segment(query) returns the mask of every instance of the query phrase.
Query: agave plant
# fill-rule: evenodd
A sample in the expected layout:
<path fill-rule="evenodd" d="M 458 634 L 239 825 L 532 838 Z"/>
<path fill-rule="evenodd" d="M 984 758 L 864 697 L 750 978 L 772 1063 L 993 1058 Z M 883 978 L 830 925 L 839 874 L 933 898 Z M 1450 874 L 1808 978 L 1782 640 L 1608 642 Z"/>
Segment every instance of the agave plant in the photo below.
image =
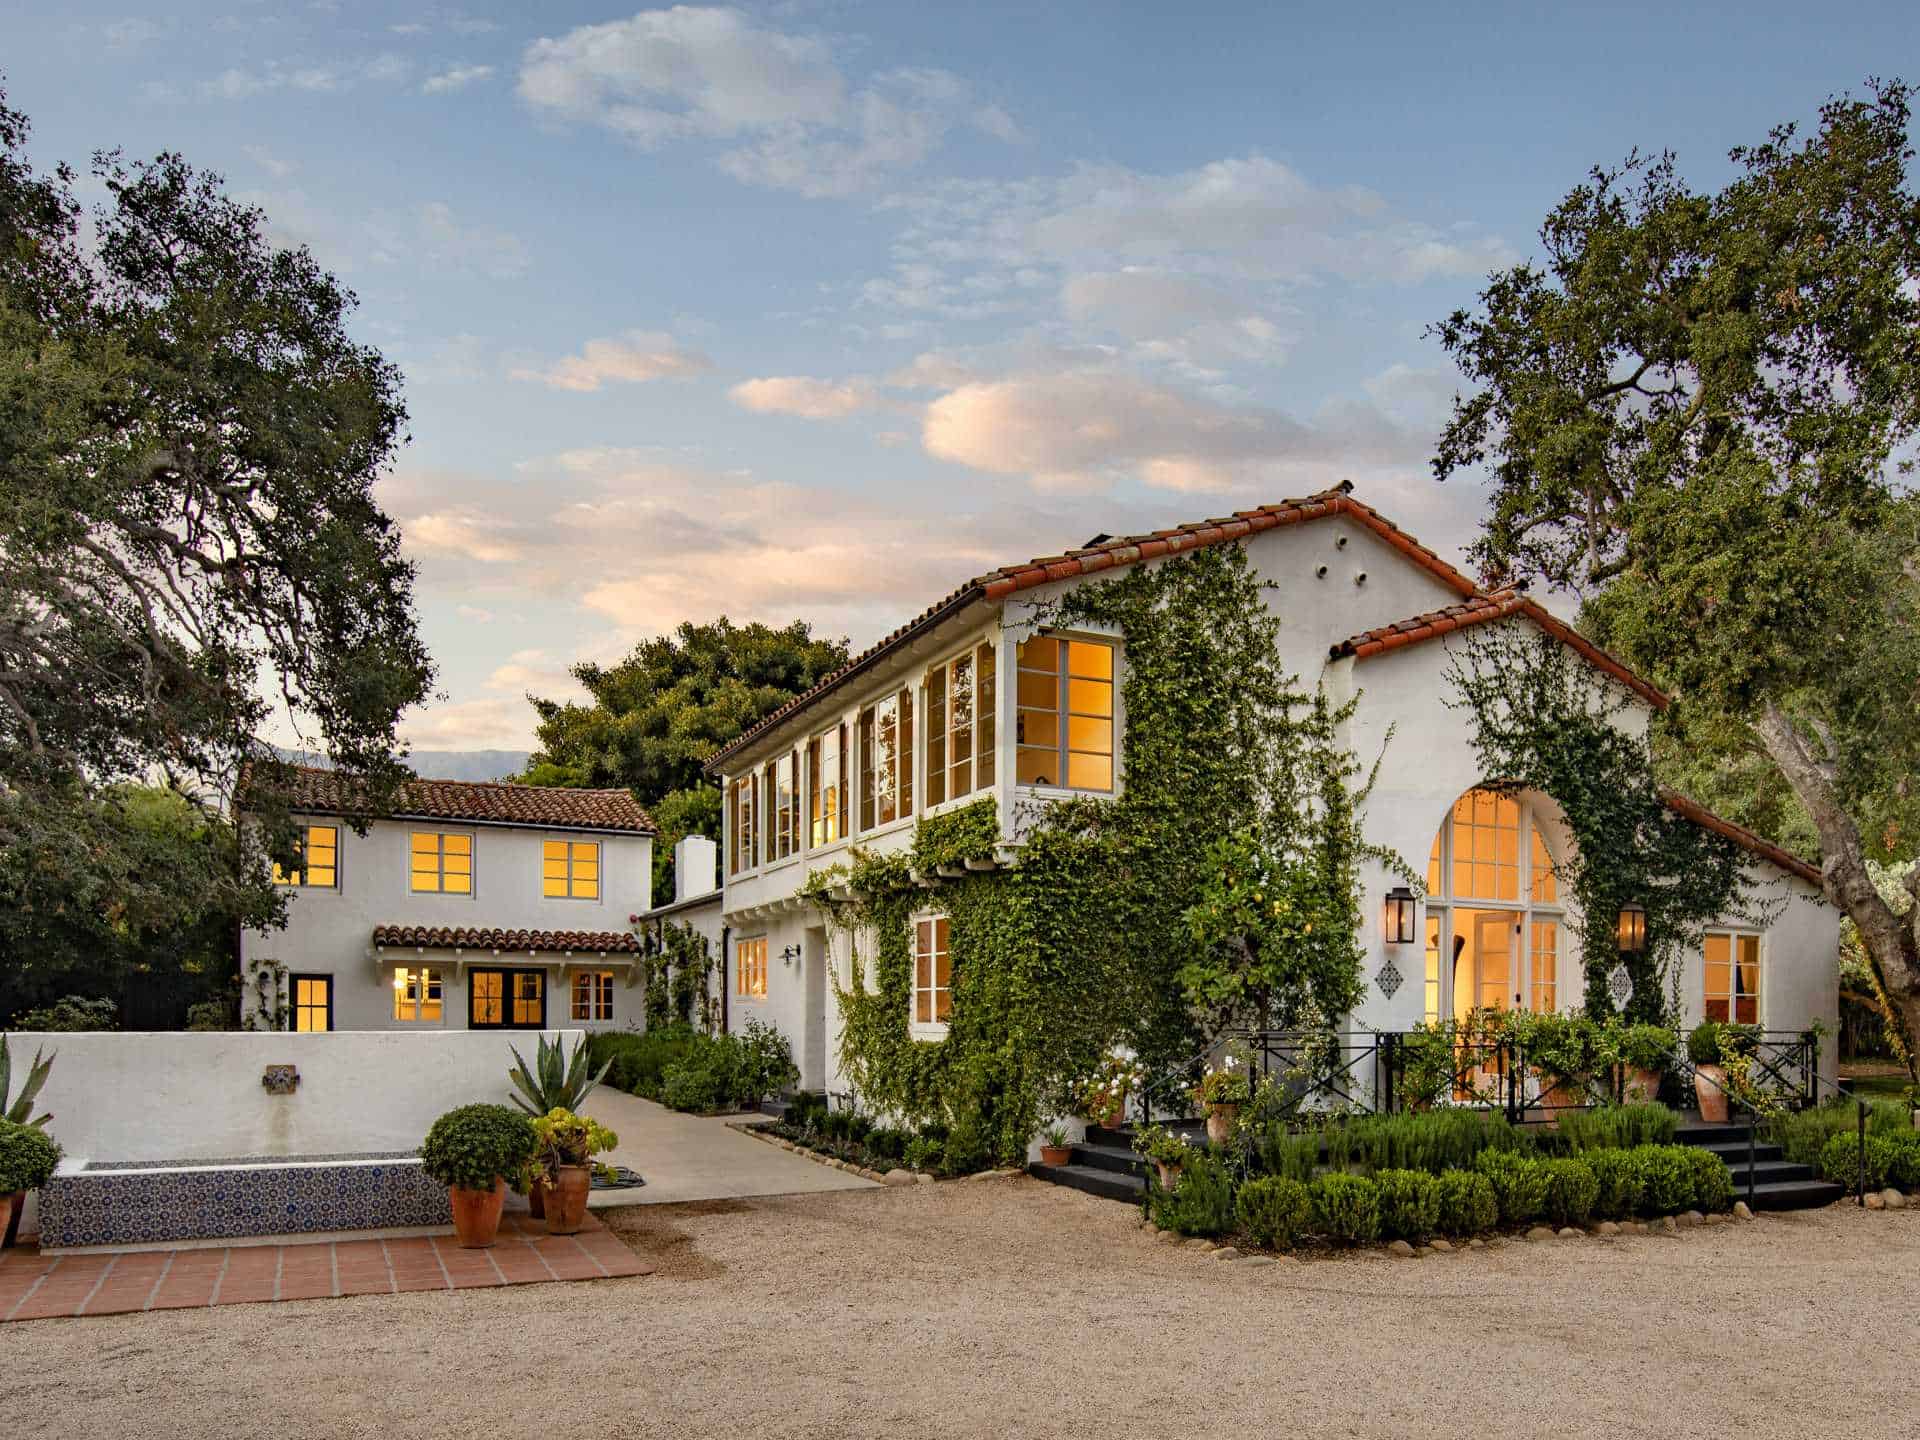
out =
<path fill-rule="evenodd" d="M 515 1104 L 532 1116 L 544 1116 L 556 1108 L 574 1111 L 603 1078 L 611 1064 L 611 1058 L 601 1066 L 598 1072 L 590 1075 L 587 1043 L 583 1040 L 577 1045 L 570 1059 L 566 1055 L 561 1040 L 538 1039 L 534 1066 L 530 1068 L 515 1047 L 510 1047 L 516 1063 L 508 1073 L 519 1094 L 513 1097 Z"/>
<path fill-rule="evenodd" d="M 12 1123 L 43 1127 L 53 1117 L 46 1113 L 30 1119 L 34 1102 L 47 1080 L 55 1055 L 44 1055 L 37 1050 L 33 1061 L 28 1068 L 23 1086 L 17 1097 L 11 1095 L 11 1059 L 6 1036 L 0 1033 L 0 1115 Z"/>

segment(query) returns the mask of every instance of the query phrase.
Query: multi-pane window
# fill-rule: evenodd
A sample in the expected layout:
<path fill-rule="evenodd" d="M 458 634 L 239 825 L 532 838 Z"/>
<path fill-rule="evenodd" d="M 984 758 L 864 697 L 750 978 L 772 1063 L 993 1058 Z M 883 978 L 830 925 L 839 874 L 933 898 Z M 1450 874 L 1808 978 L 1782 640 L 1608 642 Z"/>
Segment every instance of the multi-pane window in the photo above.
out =
<path fill-rule="evenodd" d="M 745 998 L 765 999 L 767 992 L 767 939 L 763 936 L 735 941 L 736 972 L 736 995 Z"/>
<path fill-rule="evenodd" d="M 1019 644 L 1017 658 L 1017 782 L 1095 791 L 1112 791 L 1114 782 L 1114 646 L 1108 642 L 1039 635 Z"/>
<path fill-rule="evenodd" d="M 336 886 L 338 875 L 338 826 L 310 824 L 303 827 L 298 846 L 301 858 L 297 866 L 289 872 L 276 864 L 273 868 L 273 883 L 291 886 L 329 888 Z"/>
<path fill-rule="evenodd" d="M 929 806 L 992 786 L 995 776 L 995 653 L 991 644 L 981 644 L 972 651 L 929 669 L 927 685 L 926 757 L 927 761 L 926 796 Z"/>
<path fill-rule="evenodd" d="M 1713 1021 L 1758 1024 L 1760 1017 L 1760 941 L 1757 935 L 1714 931 L 1704 937 L 1705 986 L 1704 1005 L 1705 1018 Z"/>
<path fill-rule="evenodd" d="M 847 774 L 848 726 L 843 723 L 810 740 L 808 747 L 808 804 L 809 844 L 816 848 L 837 842 L 847 837 Z"/>
<path fill-rule="evenodd" d="M 1532 902 L 1539 904 L 1557 904 L 1557 879 L 1553 869 L 1552 861 L 1537 827 L 1530 827 L 1530 860 L 1531 866 L 1530 891 Z"/>
<path fill-rule="evenodd" d="M 443 1019 L 443 985 L 441 973 L 437 969 L 425 968 L 396 967 L 393 979 L 393 1019 L 400 1022 L 437 1023 Z"/>
<path fill-rule="evenodd" d="M 917 917 L 914 923 L 914 978 L 912 1002 L 912 1023 L 917 1026 L 945 1026 L 951 1017 L 951 968 L 949 919 L 942 914 Z"/>
<path fill-rule="evenodd" d="M 325 1032 L 333 1029 L 332 975 L 294 975 L 289 976 L 289 1026 L 295 1032 Z"/>
<path fill-rule="evenodd" d="M 1455 804 L 1453 815 L 1452 853 L 1453 895 L 1457 898 L 1515 901 L 1519 900 L 1519 804 L 1516 798 L 1477 788 L 1462 796 Z"/>
<path fill-rule="evenodd" d="M 599 848 L 596 843 L 549 840 L 543 844 L 543 894 L 549 898 L 597 899 L 599 894 Z"/>
<path fill-rule="evenodd" d="M 571 1018 L 578 1021 L 604 1021 L 613 1019 L 613 973 L 609 971 L 578 971 L 572 976 L 571 995 Z"/>
<path fill-rule="evenodd" d="M 757 836 L 756 829 L 758 788 L 751 776 L 736 779 L 732 784 L 729 807 L 730 815 L 731 855 L 730 874 L 752 868 L 757 862 Z"/>
<path fill-rule="evenodd" d="M 1441 993 L 1442 920 L 1439 916 L 1430 914 L 1426 919 L 1424 997 L 1423 1019 L 1430 1024 L 1440 1019 Z"/>
<path fill-rule="evenodd" d="M 473 837 L 468 835 L 416 831 L 411 834 L 410 853 L 410 889 L 417 893 L 471 894 L 472 890 L 473 858 Z"/>
<path fill-rule="evenodd" d="M 1534 920 L 1530 923 L 1530 1008 L 1536 1013 L 1549 1013 L 1557 1010 L 1558 925 L 1552 921 Z"/>
<path fill-rule="evenodd" d="M 860 760 L 861 826 L 866 831 L 913 814 L 913 704 L 911 692 L 904 690 L 862 711 L 859 720 Z"/>
<path fill-rule="evenodd" d="M 797 783 L 799 763 L 798 752 L 789 752 L 764 768 L 765 812 L 770 822 L 766 845 L 766 858 L 769 862 L 790 857 L 800 850 L 800 797 Z"/>

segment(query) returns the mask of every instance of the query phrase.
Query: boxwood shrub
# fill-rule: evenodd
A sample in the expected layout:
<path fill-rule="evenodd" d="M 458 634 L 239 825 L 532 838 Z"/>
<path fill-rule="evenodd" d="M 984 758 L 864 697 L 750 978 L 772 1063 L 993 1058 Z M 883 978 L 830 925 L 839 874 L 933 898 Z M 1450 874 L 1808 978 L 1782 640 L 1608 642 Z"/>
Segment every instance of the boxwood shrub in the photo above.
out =
<path fill-rule="evenodd" d="M 1373 1178 L 1379 1190 L 1381 1235 L 1389 1239 L 1422 1240 L 1435 1232 L 1440 1218 L 1440 1196 L 1436 1177 L 1422 1170 L 1389 1169 L 1376 1172 Z"/>
<path fill-rule="evenodd" d="M 471 1104 L 446 1112 L 433 1123 L 419 1151 L 426 1174 L 440 1184 L 469 1190 L 491 1190 L 499 1178 L 517 1185 L 523 1168 L 534 1152 L 535 1139 L 529 1118 L 515 1109 L 496 1104 Z"/>
<path fill-rule="evenodd" d="M 1468 1236 L 1492 1229 L 1499 1221 L 1499 1206 L 1493 1186 L 1484 1174 L 1472 1171 L 1446 1170 L 1437 1177 L 1436 1184 L 1439 1211 L 1438 1228 L 1449 1236 Z"/>
<path fill-rule="evenodd" d="M 1542 1161 L 1509 1152 L 1485 1151 L 1475 1158 L 1474 1166 L 1491 1184 L 1497 1201 L 1501 1223 L 1509 1225 L 1527 1224 L 1538 1218 L 1544 1209 L 1551 1178 Z"/>
<path fill-rule="evenodd" d="M 1548 1180 L 1543 1202 L 1544 1213 L 1555 1226 L 1583 1226 L 1592 1216 L 1599 1192 L 1599 1183 L 1594 1171 L 1584 1158 L 1564 1158 L 1539 1162 Z"/>
<path fill-rule="evenodd" d="M 1595 1176 L 1596 1190 L 1593 1213 L 1599 1219 L 1618 1220 L 1633 1216 L 1640 1208 L 1645 1190 L 1646 1179 L 1644 1167 L 1633 1151 L 1613 1149 L 1586 1151 L 1580 1156 Z"/>
<path fill-rule="evenodd" d="M 1336 1244 L 1355 1245 L 1371 1243 L 1380 1236 L 1380 1189 L 1373 1180 L 1361 1176 L 1336 1173 L 1323 1176 L 1314 1182 L 1312 1189 L 1315 1226 L 1325 1237 Z"/>
<path fill-rule="evenodd" d="M 1697 1186 L 1696 1170 L 1690 1156 L 1693 1146 L 1641 1146 L 1629 1153 L 1637 1158 L 1643 1177 L 1641 1210 L 1657 1215 L 1677 1213 L 1692 1207 L 1695 1201 Z"/>
<path fill-rule="evenodd" d="M 54 1140 L 38 1127 L 0 1119 L 0 1196 L 15 1192 L 38 1189 L 51 1178 L 61 1157 L 61 1149 Z"/>
<path fill-rule="evenodd" d="M 1215 1236 L 1232 1229 L 1236 1218 L 1234 1184 L 1226 1162 L 1214 1156 L 1200 1152 L 1184 1165 L 1178 1185 L 1171 1191 L 1156 1188 L 1150 1191 L 1153 1219 L 1162 1228 L 1193 1236 Z"/>
<path fill-rule="evenodd" d="M 1239 1228 L 1257 1243 L 1268 1248 L 1288 1249 L 1309 1229 L 1313 1218 L 1312 1196 L 1308 1185 L 1294 1179 L 1270 1176 L 1257 1178 L 1244 1183 L 1237 1193 L 1235 1207 Z"/>

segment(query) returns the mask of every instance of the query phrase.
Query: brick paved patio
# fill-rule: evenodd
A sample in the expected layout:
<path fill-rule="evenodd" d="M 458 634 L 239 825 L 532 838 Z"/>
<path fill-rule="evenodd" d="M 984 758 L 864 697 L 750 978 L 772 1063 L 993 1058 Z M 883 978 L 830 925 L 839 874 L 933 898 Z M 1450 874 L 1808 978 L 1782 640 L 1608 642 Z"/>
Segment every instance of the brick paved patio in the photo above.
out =
<path fill-rule="evenodd" d="M 590 1216 L 578 1236 L 548 1236 L 542 1223 L 514 1213 L 504 1217 L 498 1242 L 492 1249 L 463 1250 L 451 1234 L 441 1236 L 43 1257 L 31 1246 L 0 1253 L 0 1320 L 21 1320 L 408 1291 L 459 1289 L 647 1275 L 654 1269 Z"/>

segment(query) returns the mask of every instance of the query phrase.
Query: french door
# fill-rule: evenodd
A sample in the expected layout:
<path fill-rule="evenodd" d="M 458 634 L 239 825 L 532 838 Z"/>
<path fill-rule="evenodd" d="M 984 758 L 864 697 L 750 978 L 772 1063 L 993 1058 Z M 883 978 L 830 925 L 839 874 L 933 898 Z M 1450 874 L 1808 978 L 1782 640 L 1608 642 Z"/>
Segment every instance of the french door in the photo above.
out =
<path fill-rule="evenodd" d="M 469 1029 L 545 1029 L 546 975 L 544 970 L 483 967 L 469 970 Z"/>

